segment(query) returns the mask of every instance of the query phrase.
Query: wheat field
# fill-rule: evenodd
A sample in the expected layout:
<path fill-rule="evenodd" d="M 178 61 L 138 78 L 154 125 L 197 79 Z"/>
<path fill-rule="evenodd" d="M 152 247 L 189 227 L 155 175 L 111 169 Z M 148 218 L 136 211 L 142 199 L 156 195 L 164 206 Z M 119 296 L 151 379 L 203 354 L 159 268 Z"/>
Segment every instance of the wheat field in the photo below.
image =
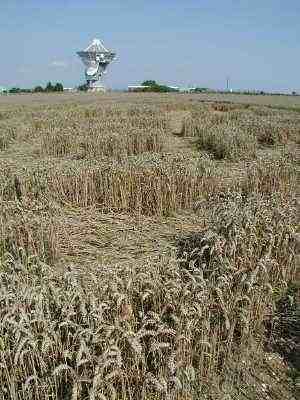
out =
<path fill-rule="evenodd" d="M 296 400 L 300 390 L 299 221 L 299 170 L 300 114 L 295 110 L 262 105 L 208 101 L 181 96 L 142 95 L 139 99 L 123 95 L 119 99 L 99 96 L 89 100 L 57 103 L 51 98 L 47 104 L 0 104 L 0 400 L 97 400 L 214 400 L 237 399 Z"/>

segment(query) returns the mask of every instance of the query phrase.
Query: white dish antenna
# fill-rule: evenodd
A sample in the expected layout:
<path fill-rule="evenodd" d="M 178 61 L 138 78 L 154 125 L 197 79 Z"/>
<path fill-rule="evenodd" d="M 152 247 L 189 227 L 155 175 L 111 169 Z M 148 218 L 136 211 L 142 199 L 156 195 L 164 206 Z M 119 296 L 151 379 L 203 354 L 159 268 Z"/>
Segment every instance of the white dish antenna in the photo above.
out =
<path fill-rule="evenodd" d="M 101 83 L 101 79 L 107 68 L 110 63 L 116 59 L 116 53 L 111 51 L 107 49 L 99 39 L 94 39 L 91 43 L 85 50 L 77 52 L 77 54 L 81 59 L 86 68 L 85 71 L 85 76 L 87 81 L 88 89 L 93 91 L 98 90 L 104 90 L 104 89 Z"/>

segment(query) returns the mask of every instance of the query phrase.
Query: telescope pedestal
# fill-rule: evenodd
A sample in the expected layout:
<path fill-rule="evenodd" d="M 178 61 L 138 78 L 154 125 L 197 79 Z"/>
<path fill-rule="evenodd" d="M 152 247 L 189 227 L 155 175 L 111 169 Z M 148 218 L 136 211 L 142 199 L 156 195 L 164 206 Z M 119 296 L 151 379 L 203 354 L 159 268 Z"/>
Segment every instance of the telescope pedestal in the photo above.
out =
<path fill-rule="evenodd" d="M 106 92 L 106 88 L 103 86 L 99 86 L 95 87 L 91 87 L 87 89 L 89 90 L 86 90 L 91 93 L 104 93 Z"/>

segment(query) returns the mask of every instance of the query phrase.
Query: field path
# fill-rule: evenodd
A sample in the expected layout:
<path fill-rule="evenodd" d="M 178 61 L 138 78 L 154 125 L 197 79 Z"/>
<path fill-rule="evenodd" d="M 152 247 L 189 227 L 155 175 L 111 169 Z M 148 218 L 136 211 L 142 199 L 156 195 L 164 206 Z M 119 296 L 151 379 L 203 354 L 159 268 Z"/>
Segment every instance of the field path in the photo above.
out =
<path fill-rule="evenodd" d="M 190 116 L 192 114 L 188 111 L 171 111 L 168 114 L 169 119 L 170 117 L 170 124 L 171 132 L 175 135 L 181 135 L 183 128 L 183 123 L 185 118 Z"/>
<path fill-rule="evenodd" d="M 170 135 L 167 136 L 166 141 L 166 151 L 169 153 L 174 153 L 185 154 L 191 156 L 191 153 L 194 153 L 193 144 L 193 138 L 185 137 L 182 136 L 184 119 L 190 116 L 192 114 L 188 111 L 171 111 L 166 115 L 168 115 L 170 127 Z"/>

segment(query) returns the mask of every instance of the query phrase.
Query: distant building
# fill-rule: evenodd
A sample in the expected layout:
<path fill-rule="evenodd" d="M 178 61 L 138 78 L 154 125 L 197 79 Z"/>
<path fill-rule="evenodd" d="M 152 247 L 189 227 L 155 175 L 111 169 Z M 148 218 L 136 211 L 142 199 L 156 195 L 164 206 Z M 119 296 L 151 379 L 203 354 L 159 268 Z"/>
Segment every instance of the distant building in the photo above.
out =
<path fill-rule="evenodd" d="M 184 93 L 191 93 L 195 91 L 197 89 L 195 88 L 191 88 L 181 87 L 183 88 L 179 88 L 179 92 Z"/>
<path fill-rule="evenodd" d="M 179 91 L 178 92 L 180 91 L 180 87 L 176 86 L 168 86 L 169 88 L 175 91 Z"/>
<path fill-rule="evenodd" d="M 128 86 L 128 91 L 131 92 L 141 92 L 150 87 L 151 86 L 139 85 L 132 85 Z"/>
<path fill-rule="evenodd" d="M 192 88 L 189 90 L 193 93 L 207 93 L 212 92 L 212 89 L 201 87 L 194 87 L 196 88 Z"/>
<path fill-rule="evenodd" d="M 0 94 L 6 94 L 8 91 L 8 89 L 2 86 L 0 86 Z"/>
<path fill-rule="evenodd" d="M 63 91 L 66 92 L 75 92 L 78 90 L 75 88 L 65 88 L 64 86 Z"/>

